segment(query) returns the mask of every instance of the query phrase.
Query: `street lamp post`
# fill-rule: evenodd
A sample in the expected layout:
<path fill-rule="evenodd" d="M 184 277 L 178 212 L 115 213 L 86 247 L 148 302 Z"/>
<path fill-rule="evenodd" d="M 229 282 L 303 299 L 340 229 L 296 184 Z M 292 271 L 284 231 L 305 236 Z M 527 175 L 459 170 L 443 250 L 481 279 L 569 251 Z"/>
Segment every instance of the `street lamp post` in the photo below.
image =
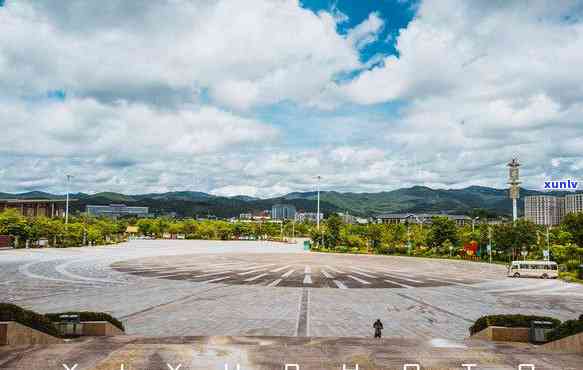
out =
<path fill-rule="evenodd" d="M 67 183 L 66 188 L 66 201 L 65 218 L 65 222 L 66 226 L 68 224 L 69 212 L 69 195 L 70 181 L 73 176 L 69 174 L 66 174 Z"/>
<path fill-rule="evenodd" d="M 411 255 L 411 247 L 410 234 L 409 223 L 407 223 L 407 232 L 408 244 L 407 242 L 408 250 L 408 254 Z"/>
<path fill-rule="evenodd" d="M 317 210 L 316 214 L 317 228 L 318 232 L 320 229 L 320 182 L 322 177 L 319 174 L 317 177 Z"/>
<path fill-rule="evenodd" d="M 472 233 L 474 233 L 475 229 L 475 221 L 479 220 L 479 217 L 476 217 L 472 219 Z"/>
<path fill-rule="evenodd" d="M 546 260 L 549 261 L 550 259 L 550 226 L 547 226 L 547 231 L 546 235 L 547 247 Z"/>
<path fill-rule="evenodd" d="M 489 262 L 492 263 L 492 242 L 491 227 L 488 227 L 488 232 L 489 242 L 488 246 L 489 258 Z"/>

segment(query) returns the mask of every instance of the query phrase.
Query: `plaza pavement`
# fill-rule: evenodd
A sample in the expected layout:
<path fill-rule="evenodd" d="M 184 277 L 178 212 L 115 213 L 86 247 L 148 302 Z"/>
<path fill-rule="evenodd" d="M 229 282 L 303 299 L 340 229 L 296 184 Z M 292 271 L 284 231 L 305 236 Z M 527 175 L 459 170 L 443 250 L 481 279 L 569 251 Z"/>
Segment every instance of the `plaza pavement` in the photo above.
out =
<path fill-rule="evenodd" d="M 478 317 L 489 314 L 517 313 L 553 316 L 563 320 L 577 317 L 583 309 L 583 286 L 556 280 L 522 279 L 505 278 L 505 266 L 457 261 L 386 256 L 360 256 L 305 253 L 300 246 L 266 242 L 182 241 L 159 241 L 139 240 L 115 246 L 62 249 L 45 249 L 0 251 L 0 301 L 7 301 L 41 312 L 78 310 L 105 311 L 123 320 L 129 334 L 143 336 L 210 336 L 371 337 L 373 320 L 380 318 L 384 324 L 384 333 L 394 338 L 409 338 L 422 341 L 447 340 L 462 343 L 468 334 L 468 328 Z"/>
<path fill-rule="evenodd" d="M 82 370 L 285 370 L 285 364 L 295 364 L 287 370 L 379 370 L 468 370 L 582 370 L 583 356 L 579 354 L 551 352 L 528 344 L 508 344 L 474 341 L 458 344 L 445 341 L 393 338 L 385 339 L 355 338 L 255 337 L 191 337 L 145 338 L 126 336 L 84 339 L 60 345 L 40 346 L 0 347 L 0 369 L 11 370 L 63 370 L 65 364 L 69 369 Z M 534 366 L 518 367 L 522 364 L 529 364 Z M 471 368 L 462 364 L 475 364 Z"/>

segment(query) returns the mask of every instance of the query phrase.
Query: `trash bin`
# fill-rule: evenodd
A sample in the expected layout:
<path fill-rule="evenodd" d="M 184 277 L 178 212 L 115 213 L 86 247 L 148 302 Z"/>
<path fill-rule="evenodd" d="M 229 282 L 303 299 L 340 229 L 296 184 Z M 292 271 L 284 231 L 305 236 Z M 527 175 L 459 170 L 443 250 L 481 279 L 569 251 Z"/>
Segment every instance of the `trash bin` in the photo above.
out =
<path fill-rule="evenodd" d="M 529 330 L 529 339 L 531 343 L 544 343 L 548 341 L 547 338 L 548 333 L 554 329 L 553 323 L 548 321 L 532 321 Z"/>
<path fill-rule="evenodd" d="M 59 318 L 60 321 L 56 325 L 61 334 L 66 337 L 76 337 L 82 335 L 82 326 L 80 320 L 80 316 L 75 314 L 71 314 L 69 315 L 60 315 Z"/>
<path fill-rule="evenodd" d="M 582 264 L 578 266 L 578 279 L 582 279 L 583 281 L 583 264 Z"/>
<path fill-rule="evenodd" d="M 305 251 L 309 251 L 310 249 L 310 242 L 306 240 L 303 244 L 304 244 L 304 249 Z"/>

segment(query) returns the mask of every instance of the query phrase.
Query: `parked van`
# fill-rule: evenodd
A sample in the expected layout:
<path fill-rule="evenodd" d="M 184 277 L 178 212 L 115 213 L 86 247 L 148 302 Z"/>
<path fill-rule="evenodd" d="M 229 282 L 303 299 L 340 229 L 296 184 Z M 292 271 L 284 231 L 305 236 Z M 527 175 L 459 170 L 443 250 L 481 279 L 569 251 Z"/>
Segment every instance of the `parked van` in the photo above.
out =
<path fill-rule="evenodd" d="M 545 279 L 558 277 L 558 266 L 556 262 L 550 261 L 513 261 L 509 269 L 507 276 L 516 278 L 525 277 L 535 277 Z"/>

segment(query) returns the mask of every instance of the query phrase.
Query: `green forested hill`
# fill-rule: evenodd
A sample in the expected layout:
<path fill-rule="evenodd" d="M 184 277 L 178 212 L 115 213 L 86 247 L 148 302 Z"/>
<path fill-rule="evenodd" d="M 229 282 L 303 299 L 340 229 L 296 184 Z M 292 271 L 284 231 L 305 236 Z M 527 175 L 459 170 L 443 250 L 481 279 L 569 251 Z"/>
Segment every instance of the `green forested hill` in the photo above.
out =
<path fill-rule="evenodd" d="M 321 208 L 324 213 L 346 211 L 355 215 L 370 216 L 382 213 L 427 212 L 441 212 L 467 214 L 477 210 L 499 215 L 509 215 L 511 211 L 511 203 L 507 195 L 507 190 L 476 186 L 460 189 L 433 189 L 421 186 L 415 186 L 391 191 L 372 193 L 359 193 L 328 191 L 321 192 Z M 129 205 L 148 206 L 154 214 L 166 214 L 174 212 L 181 217 L 203 216 L 209 214 L 221 217 L 230 217 L 237 216 L 241 213 L 254 212 L 270 209 L 273 204 L 282 202 L 294 204 L 299 210 L 316 211 L 316 192 L 295 192 L 277 198 L 261 199 L 245 196 L 222 197 L 196 191 L 181 191 L 177 192 L 130 195 L 108 192 L 89 194 L 80 193 L 70 195 L 76 200 L 71 206 L 73 211 L 83 211 L 88 204 L 103 205 L 114 203 L 123 203 Z M 36 198 L 63 198 L 63 196 L 39 192 L 30 192 L 19 194 L 0 193 L 0 199 L 13 198 L 29 199 Z M 546 193 L 523 189 L 520 196 L 543 194 L 565 195 L 565 192 Z M 519 202 L 519 213 L 523 212 L 523 203 L 522 198 Z"/>

